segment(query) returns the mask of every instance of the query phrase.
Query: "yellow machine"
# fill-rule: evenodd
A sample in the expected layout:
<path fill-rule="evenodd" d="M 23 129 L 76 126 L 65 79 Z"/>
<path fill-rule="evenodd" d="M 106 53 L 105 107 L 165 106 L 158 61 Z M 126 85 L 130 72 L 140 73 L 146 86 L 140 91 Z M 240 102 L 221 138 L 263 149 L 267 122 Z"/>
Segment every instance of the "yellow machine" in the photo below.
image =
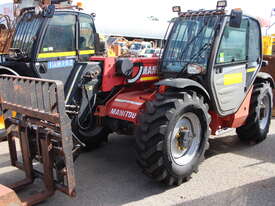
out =
<path fill-rule="evenodd" d="M 272 48 L 273 40 L 272 36 L 263 36 L 263 54 L 266 55 L 272 55 Z"/>
<path fill-rule="evenodd" d="M 263 36 L 263 55 L 267 55 L 269 56 L 275 54 L 275 34 L 273 34 L 271 35 Z"/>

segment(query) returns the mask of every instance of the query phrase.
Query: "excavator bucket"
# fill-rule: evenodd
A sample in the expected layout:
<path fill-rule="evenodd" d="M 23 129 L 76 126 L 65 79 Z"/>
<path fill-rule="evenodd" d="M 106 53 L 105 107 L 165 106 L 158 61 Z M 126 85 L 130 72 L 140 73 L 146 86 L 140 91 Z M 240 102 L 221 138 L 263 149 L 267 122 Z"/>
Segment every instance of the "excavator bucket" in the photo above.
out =
<path fill-rule="evenodd" d="M 22 205 L 33 205 L 38 203 L 53 195 L 56 189 L 70 196 L 75 196 L 75 179 L 73 163 L 73 144 L 71 127 L 71 123 L 65 111 L 64 94 L 64 89 L 61 81 L 56 81 L 8 75 L 0 75 L 0 103 L 1 111 L 4 116 L 7 138 L 12 166 L 24 171 L 25 175 L 25 179 L 7 186 L 15 191 L 20 190 L 26 186 L 32 184 L 36 178 L 41 178 L 44 185 L 44 191 L 33 195 L 22 200 Z"/>

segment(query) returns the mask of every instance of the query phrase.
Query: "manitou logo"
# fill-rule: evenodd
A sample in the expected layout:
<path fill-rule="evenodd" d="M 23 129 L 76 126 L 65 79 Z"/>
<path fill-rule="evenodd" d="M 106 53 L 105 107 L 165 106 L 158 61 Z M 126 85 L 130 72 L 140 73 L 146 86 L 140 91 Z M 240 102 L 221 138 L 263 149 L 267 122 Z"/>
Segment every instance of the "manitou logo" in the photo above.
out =
<path fill-rule="evenodd" d="M 143 73 L 141 74 L 146 75 L 156 75 L 157 73 L 157 66 L 144 66 L 143 69 Z"/>
<path fill-rule="evenodd" d="M 114 115 L 127 118 L 134 119 L 136 118 L 137 113 L 124 110 L 123 110 L 112 108 L 110 113 Z"/>

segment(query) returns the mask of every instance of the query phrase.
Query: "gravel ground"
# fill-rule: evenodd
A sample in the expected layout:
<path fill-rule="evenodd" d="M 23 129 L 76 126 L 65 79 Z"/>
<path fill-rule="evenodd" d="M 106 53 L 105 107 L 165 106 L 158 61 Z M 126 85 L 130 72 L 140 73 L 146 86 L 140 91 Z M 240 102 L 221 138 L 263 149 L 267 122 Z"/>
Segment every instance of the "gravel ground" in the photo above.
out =
<path fill-rule="evenodd" d="M 247 145 L 240 142 L 233 132 L 210 140 L 210 149 L 207 153 L 206 160 L 201 164 L 199 173 L 193 175 L 191 180 L 178 187 L 168 188 L 152 181 L 143 175 L 135 162 L 135 156 L 133 148 L 134 144 L 134 139 L 127 136 L 112 135 L 108 144 L 95 151 L 84 153 L 80 156 L 75 165 L 77 182 L 77 198 L 70 198 L 59 192 L 54 196 L 41 204 L 41 206 L 89 206 L 144 205 L 148 206 L 173 205 L 186 205 L 190 206 L 201 205 L 207 206 L 220 205 L 238 205 L 267 206 L 275 205 L 275 119 L 273 119 L 268 139 L 262 143 L 254 146 Z M 7 143 L 0 143 L 0 184 L 6 184 L 13 181 L 21 176 L 21 173 L 9 166 L 9 156 L 7 152 Z M 34 193 L 36 188 L 29 188 L 28 192 L 18 193 L 22 195 Z M 39 185 L 38 181 L 35 185 Z"/>

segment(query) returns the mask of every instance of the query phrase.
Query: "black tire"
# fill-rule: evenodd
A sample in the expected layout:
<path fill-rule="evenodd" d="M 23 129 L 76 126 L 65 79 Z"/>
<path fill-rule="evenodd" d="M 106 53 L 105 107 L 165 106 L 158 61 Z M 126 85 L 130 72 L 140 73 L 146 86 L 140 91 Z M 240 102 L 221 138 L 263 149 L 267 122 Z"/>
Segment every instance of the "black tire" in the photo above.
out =
<path fill-rule="evenodd" d="M 254 85 L 253 91 L 251 99 L 249 115 L 246 121 L 245 125 L 242 126 L 236 129 L 236 131 L 240 140 L 242 141 L 256 144 L 261 142 L 265 140 L 269 131 L 270 121 L 271 123 L 272 109 L 272 90 L 269 83 L 268 82 L 264 82 L 262 83 L 258 83 Z M 263 112 L 266 114 L 263 114 L 262 104 L 267 109 Z M 262 114 L 266 117 L 266 121 L 263 122 Z M 263 103 L 263 99 L 267 99 L 267 102 Z"/>
<path fill-rule="evenodd" d="M 208 138 L 210 134 L 209 126 L 211 117 L 208 113 L 208 105 L 204 102 L 204 98 L 194 92 L 188 92 L 172 93 L 167 93 L 163 95 L 158 94 L 155 100 L 147 103 L 146 106 L 145 111 L 140 117 L 140 124 L 137 129 L 136 139 L 137 161 L 145 174 L 159 182 L 165 183 L 167 185 L 179 185 L 188 180 L 193 172 L 197 172 L 199 164 L 204 160 L 204 156 L 205 150 L 209 148 Z M 200 121 L 201 127 L 199 127 L 200 133 L 199 137 L 200 141 L 198 148 L 190 162 L 182 165 L 178 164 L 173 156 L 172 149 L 172 136 L 174 136 L 171 131 L 175 131 L 174 128 L 179 120 L 187 113 L 191 113 L 196 115 Z M 178 159 L 180 160 L 184 155 Z"/>
<path fill-rule="evenodd" d="M 90 127 L 86 129 L 84 129 L 80 128 L 78 123 L 76 119 L 75 118 L 72 122 L 72 130 L 75 136 L 77 136 L 78 139 L 86 145 L 85 149 L 88 150 L 94 149 L 98 147 L 103 143 L 108 141 L 108 135 L 110 134 L 110 130 L 103 127 Z"/>

